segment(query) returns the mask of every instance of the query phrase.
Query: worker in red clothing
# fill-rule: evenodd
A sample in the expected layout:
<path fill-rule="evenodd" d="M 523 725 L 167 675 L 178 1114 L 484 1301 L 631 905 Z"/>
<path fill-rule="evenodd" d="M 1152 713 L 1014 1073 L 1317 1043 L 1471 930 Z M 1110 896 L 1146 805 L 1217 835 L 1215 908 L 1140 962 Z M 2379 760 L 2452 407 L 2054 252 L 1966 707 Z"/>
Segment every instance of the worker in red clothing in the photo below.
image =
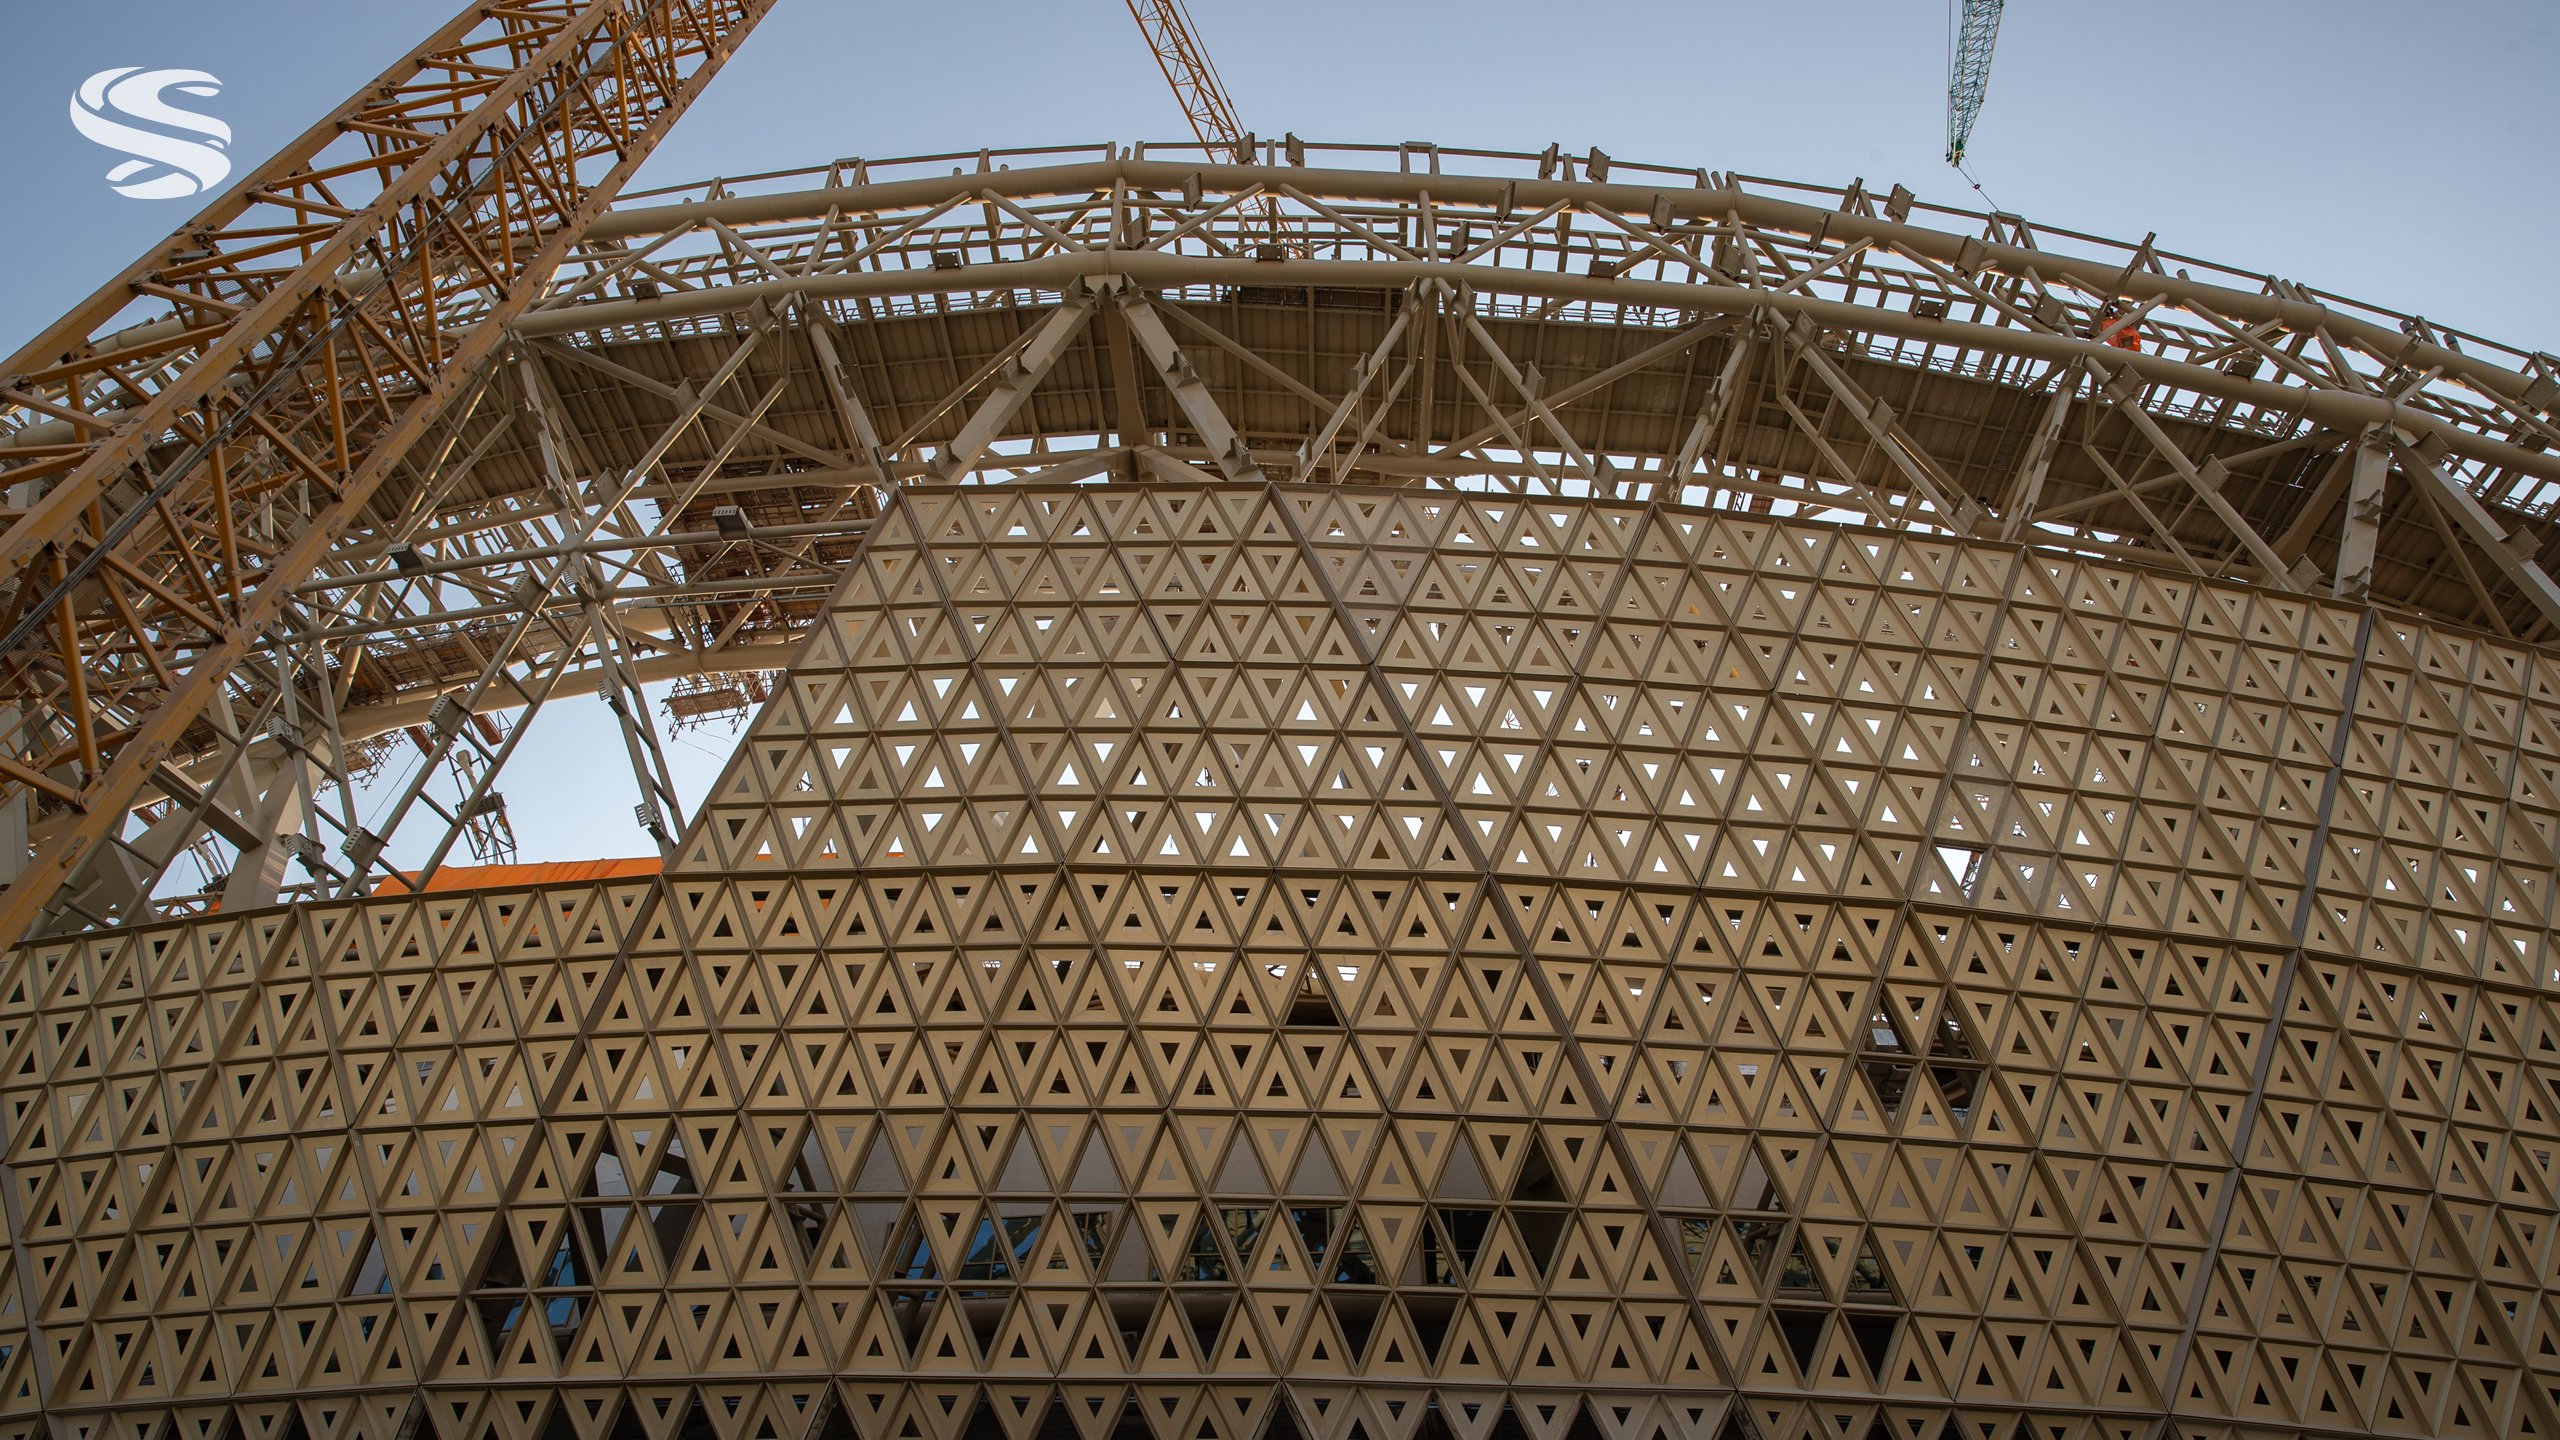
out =
<path fill-rule="evenodd" d="M 2107 338 L 2107 342 L 2115 347 L 2138 352 L 2143 348 L 2137 323 L 2128 323 Z M 2108 300 L 2099 310 L 2095 328 L 2097 333 L 2103 333 L 2124 315 L 2120 301 Z"/>

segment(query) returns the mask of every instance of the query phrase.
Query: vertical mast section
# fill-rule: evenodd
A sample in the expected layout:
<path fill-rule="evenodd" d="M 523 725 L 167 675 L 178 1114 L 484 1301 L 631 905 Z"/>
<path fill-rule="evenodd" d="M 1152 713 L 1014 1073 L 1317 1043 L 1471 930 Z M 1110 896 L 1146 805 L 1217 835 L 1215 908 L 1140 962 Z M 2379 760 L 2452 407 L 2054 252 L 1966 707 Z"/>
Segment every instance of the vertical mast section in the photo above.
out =
<path fill-rule="evenodd" d="M 135 795 L 217 704 L 228 705 L 227 678 L 282 615 L 294 584 L 310 576 L 452 402 L 483 381 L 508 327 L 775 0 L 521 0 L 472 6 L 0 367 L 0 709 L 18 722 L 0 763 L 0 807 L 22 815 L 40 803 L 65 817 L 0 897 L 0 944 L 15 943 L 86 854 L 121 829 Z"/>

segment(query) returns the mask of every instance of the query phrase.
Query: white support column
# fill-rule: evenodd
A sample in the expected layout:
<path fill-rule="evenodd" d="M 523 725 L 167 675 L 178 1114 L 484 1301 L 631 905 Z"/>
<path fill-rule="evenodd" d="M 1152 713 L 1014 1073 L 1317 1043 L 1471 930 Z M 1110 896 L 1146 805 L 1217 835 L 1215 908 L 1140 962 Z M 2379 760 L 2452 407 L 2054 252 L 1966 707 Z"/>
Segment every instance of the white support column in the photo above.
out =
<path fill-rule="evenodd" d="M 1185 419 L 1199 436 L 1223 475 L 1231 481 L 1261 482 L 1265 476 L 1242 443 L 1241 438 L 1143 294 L 1123 290 L 1117 301 L 1130 331 L 1173 396 Z"/>
<path fill-rule="evenodd" d="M 1689 484 L 1700 461 L 1721 455 L 1737 408 L 1742 381 L 1756 357 L 1760 334 L 1760 317 L 1755 316 L 1735 334 L 1718 374 L 1681 444 L 1665 468 L 1671 485 L 1682 488 Z"/>
<path fill-rule="evenodd" d="M 2385 489 L 2391 458 L 2388 444 L 2376 434 L 2359 438 L 2351 454 L 2349 480 L 2334 587 L 2337 598 L 2362 604 L 2369 596 L 2378 546 Z"/>
<path fill-rule="evenodd" d="M 885 489 L 893 483 L 892 462 L 874 422 L 847 380 L 832 322 L 813 303 L 804 309 L 801 322 L 811 347 L 816 366 L 845 431 L 845 437 L 856 454 L 877 470 L 877 483 Z"/>
<path fill-rule="evenodd" d="M 22 788 L 0 802 L 0 887 L 13 882 L 28 864 L 33 790 Z M 15 759 L 24 758 L 28 750 L 24 733 L 24 713 L 17 706 L 0 707 L 0 753 Z"/>
<path fill-rule="evenodd" d="M 227 914 L 274 903 L 285 881 L 288 863 L 318 846 L 303 835 L 326 767 L 287 735 L 277 736 L 283 747 L 265 771 L 262 792 L 227 815 L 243 844 L 221 894 L 222 908 Z M 251 767 L 244 763 L 234 776 L 247 776 Z"/>
<path fill-rule="evenodd" d="M 2202 471 L 2155 422 L 2141 404 L 2142 380 L 2137 371 L 2125 366 L 2104 377 L 2100 389 L 2119 415 L 2123 415 L 2234 537 L 2262 572 L 2261 578 L 2268 584 L 2285 585 L 2294 570 L 2270 547 L 2252 524 L 2221 494 L 2219 480 Z"/>
<path fill-rule="evenodd" d="M 1080 281 L 1073 284 L 1066 299 L 997 376 L 993 392 L 980 404 L 932 464 L 936 479 L 954 483 L 974 470 L 989 448 L 1081 332 L 1099 304 L 1099 292 Z"/>
<path fill-rule="evenodd" d="M 2054 392 L 2046 413 L 2030 444 L 2014 494 L 2002 520 L 2001 539 L 2014 542 L 2032 521 L 2073 399 L 2081 383 L 2082 373 L 2078 364 L 2066 365 L 2054 379 Z"/>
<path fill-rule="evenodd" d="M 1386 362 L 1405 333 L 1418 306 L 1410 302 L 1400 308 L 1384 335 L 1369 353 L 1356 363 L 1351 385 L 1312 436 L 1300 445 L 1298 464 L 1291 480 L 1302 483 L 1311 479 L 1319 466 L 1328 458 L 1336 440 L 1379 375 L 1386 369 Z M 1336 466 L 1337 478 L 1345 467 Z"/>
<path fill-rule="evenodd" d="M 1816 343 L 1819 331 L 1807 316 L 1799 315 L 1792 322 L 1777 327 L 1778 337 L 1792 355 L 1818 376 L 1868 435 L 1870 442 L 1904 478 L 1912 493 L 1925 502 L 1938 518 L 1931 522 L 1963 535 L 1975 532 L 1983 518 L 1980 505 L 1957 489 L 1955 481 L 1931 460 L 1902 428 L 1890 406 L 1859 388 Z"/>
<path fill-rule="evenodd" d="M 2547 624 L 2560 629 L 2560 586 L 2539 562 L 2530 534 L 2509 531 L 2490 514 L 2470 489 L 2446 474 L 2433 456 L 2394 431 L 2389 440 L 2407 474 L 2430 489 L 2439 504 L 2503 574 L 2518 587 Z"/>
<path fill-rule="evenodd" d="M 634 815 L 666 858 L 672 859 L 684 820 L 672 772 L 664 754 L 642 685 L 634 676 L 635 650 L 612 599 L 612 588 L 593 554 L 573 551 L 563 562 L 571 593 L 583 606 L 595 642 L 599 696 L 616 717 L 640 797 Z M 571 428 L 563 424 L 548 380 L 530 352 L 520 349 L 517 358 L 545 481 L 565 512 L 587 501 L 563 456 L 574 439 Z"/>

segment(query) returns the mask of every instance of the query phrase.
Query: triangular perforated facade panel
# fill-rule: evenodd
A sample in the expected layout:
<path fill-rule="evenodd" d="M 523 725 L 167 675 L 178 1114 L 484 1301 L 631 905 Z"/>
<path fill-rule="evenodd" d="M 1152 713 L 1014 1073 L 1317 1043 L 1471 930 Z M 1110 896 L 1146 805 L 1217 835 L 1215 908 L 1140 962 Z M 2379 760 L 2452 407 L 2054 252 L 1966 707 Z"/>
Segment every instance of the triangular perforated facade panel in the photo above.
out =
<path fill-rule="evenodd" d="M 467 1439 L 1486 1440 L 2553 1433 L 2554 1011 L 2549 947 L 2560 675 L 2550 656 L 2354 609 L 1994 546 L 1642 505 L 1319 487 L 913 489 L 891 506 L 662 878 L 304 907 L 30 945 L 0 961 L 0 1104 L 10 1245 L 0 1252 L 0 1431 L 136 1440 Z"/>

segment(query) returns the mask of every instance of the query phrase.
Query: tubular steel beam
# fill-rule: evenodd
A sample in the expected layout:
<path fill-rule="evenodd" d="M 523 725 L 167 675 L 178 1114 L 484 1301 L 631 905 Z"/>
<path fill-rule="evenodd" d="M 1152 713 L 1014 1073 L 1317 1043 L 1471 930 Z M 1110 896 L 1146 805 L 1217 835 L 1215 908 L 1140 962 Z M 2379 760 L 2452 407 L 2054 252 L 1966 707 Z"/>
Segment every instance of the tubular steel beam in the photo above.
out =
<path fill-rule="evenodd" d="M 520 333 L 545 337 L 719 313 L 756 301 L 844 299 L 1005 289 L 1052 290 L 1117 274 L 1154 291 L 1194 285 L 1270 284 L 1284 277 L 1291 286 L 1354 289 L 1400 288 L 1435 278 L 1455 289 L 1516 296 L 1592 301 L 1690 312 L 1803 316 L 1819 328 L 1850 330 L 2062 362 L 2076 361 L 2152 382 L 2278 410 L 2295 410 L 2340 430 L 2381 424 L 2439 439 L 2452 454 L 2560 482 L 2560 457 L 2455 427 L 2442 417 L 2380 395 L 2289 387 L 2060 333 L 2037 333 L 1743 286 L 1590 276 L 1416 259 L 1292 260 L 1276 268 L 1271 262 L 1151 251 L 1106 251 L 990 263 L 948 273 L 896 271 L 829 274 L 540 312 L 517 323 Z"/>
<path fill-rule="evenodd" d="M 2435 455 L 2396 436 L 2392 443 L 2400 458 L 2402 471 L 2414 477 L 2431 499 L 2438 503 L 2502 573 L 2525 594 L 2546 623 L 2560 631 L 2560 584 L 2539 564 L 2526 538 L 2515 534 L 2493 517 L 2471 492 L 2445 475 Z"/>
<path fill-rule="evenodd" d="M 1116 298 L 1122 316 L 1187 421 L 1209 451 L 1222 474 L 1232 482 L 1260 481 L 1264 476 L 1233 425 L 1223 413 L 1191 362 L 1185 357 L 1145 295 L 1124 289 Z"/>
<path fill-rule="evenodd" d="M 1315 195 L 1392 203 L 1438 202 L 1531 209 L 1588 202 L 1625 213 L 1657 213 L 1668 222 L 1736 220 L 1751 226 L 1821 235 L 1840 245 L 1862 240 L 1967 270 L 2030 274 L 2118 294 L 2138 279 L 2140 294 L 2177 305 L 2193 305 L 2248 323 L 2273 320 L 2299 332 L 2325 328 L 2330 335 L 2402 358 L 2414 370 L 2433 369 L 2500 399 L 2525 400 L 2538 378 L 2412 334 L 2367 321 L 2300 295 L 2243 290 L 2076 255 L 1961 235 L 1895 220 L 1792 202 L 1731 185 L 1676 189 L 1598 182 L 1388 171 L 1217 165 L 1119 158 L 1087 163 L 628 208 L 606 218 L 592 233 L 597 240 L 623 240 L 718 219 L 731 225 L 821 218 L 829 213 L 920 208 L 991 189 L 1015 196 L 1120 187 L 1179 192 L 1192 181 L 1222 191 L 1290 186 Z M 2533 474 L 2560 478 L 2558 460 Z"/>

